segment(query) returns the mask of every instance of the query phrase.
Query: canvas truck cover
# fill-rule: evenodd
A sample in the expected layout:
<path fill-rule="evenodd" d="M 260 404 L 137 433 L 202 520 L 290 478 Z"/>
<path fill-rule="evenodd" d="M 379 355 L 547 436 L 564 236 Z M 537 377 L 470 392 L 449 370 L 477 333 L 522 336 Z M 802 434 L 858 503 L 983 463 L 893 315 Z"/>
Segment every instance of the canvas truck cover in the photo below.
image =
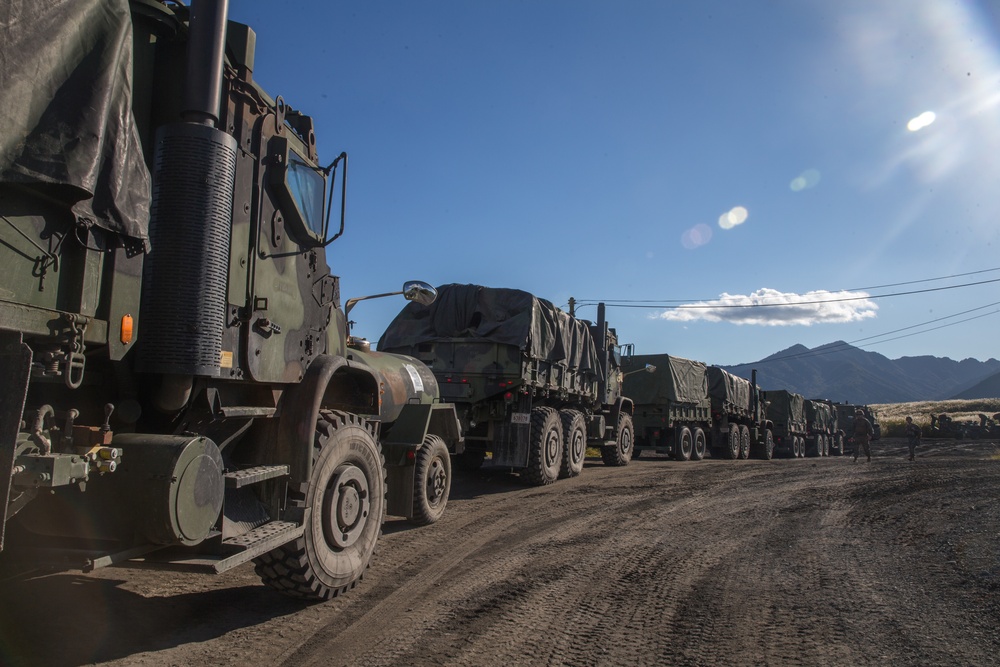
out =
<path fill-rule="evenodd" d="M 832 406 L 825 402 L 812 400 L 805 400 L 804 405 L 806 418 L 809 423 L 816 423 L 824 427 L 832 424 L 833 420 L 833 410 Z"/>
<path fill-rule="evenodd" d="M 750 382 L 744 378 L 733 375 L 720 368 L 713 366 L 708 366 L 706 371 L 708 383 L 708 392 L 709 396 L 726 404 L 730 404 L 742 411 L 748 411 L 752 409 L 752 387 Z"/>
<path fill-rule="evenodd" d="M 632 399 L 635 404 L 700 403 L 706 401 L 708 394 L 708 385 L 705 363 L 662 354 L 660 355 L 638 355 L 633 357 L 628 369 L 631 373 L 624 380 L 623 394 Z M 645 366 L 649 363 L 657 368 L 654 372 L 632 372 Z"/>
<path fill-rule="evenodd" d="M 586 323 L 571 316 L 547 301 L 520 290 L 464 284 L 449 284 L 438 287 L 438 297 L 429 307 L 411 302 L 396 316 L 378 342 L 378 350 L 385 351 L 408 349 L 425 342 L 462 338 L 484 340 L 503 345 L 516 346 L 533 358 L 556 362 L 583 371 L 599 374 L 600 370 L 595 345 Z"/>
<path fill-rule="evenodd" d="M 785 423 L 805 421 L 804 406 L 804 398 L 799 394 L 785 390 L 766 391 L 766 397 L 769 402 L 767 409 L 768 418 L 776 422 Z"/>
<path fill-rule="evenodd" d="M 133 45 L 131 19 L 128 0 L 34 0 L 27 2 L 10 2 L 0 5 L 0 115 L 5 125 L 0 142 L 0 183 L 22 185 L 70 206 L 80 225 L 93 224 L 147 247 L 150 181 L 131 107 Z"/>

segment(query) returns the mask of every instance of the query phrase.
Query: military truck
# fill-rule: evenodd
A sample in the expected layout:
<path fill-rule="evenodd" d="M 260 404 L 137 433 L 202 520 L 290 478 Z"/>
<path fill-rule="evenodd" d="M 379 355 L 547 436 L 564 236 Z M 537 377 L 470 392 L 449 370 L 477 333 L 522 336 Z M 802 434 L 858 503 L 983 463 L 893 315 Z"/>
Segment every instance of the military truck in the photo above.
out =
<path fill-rule="evenodd" d="M 293 597 L 324 600 L 352 588 L 368 567 L 387 511 L 425 524 L 439 517 L 446 504 L 451 452 L 462 447 L 454 406 L 440 402 L 435 376 L 416 359 L 350 348 L 338 277 L 332 274 L 324 250 L 344 232 L 348 155 L 321 164 L 312 119 L 254 82 L 254 30 L 227 20 L 227 2 L 195 0 L 191 6 L 142 0 L 80 0 L 70 3 L 41 0 L 9 7 L 2 48 L 4 141 L 0 150 L 0 410 L 0 554 L 4 562 L 91 569 L 130 561 L 219 572 L 252 560 L 262 581 Z M 402 289 L 408 299 L 428 302 L 434 295 L 428 285 L 410 282 Z"/>
<path fill-rule="evenodd" d="M 806 399 L 804 403 L 807 433 L 806 438 L 806 456 L 829 456 L 833 454 L 839 455 L 843 450 L 844 434 L 838 427 L 837 413 L 832 402 L 825 399 Z"/>
<path fill-rule="evenodd" d="M 806 450 L 807 427 L 804 403 L 804 398 L 799 394 L 785 390 L 767 390 L 765 394 L 767 402 L 767 416 L 772 422 L 775 447 L 775 453 L 782 456 L 797 458 L 805 456 Z"/>
<path fill-rule="evenodd" d="M 756 370 L 752 371 L 751 380 L 730 374 L 720 367 L 708 366 L 706 370 L 712 418 L 710 443 L 713 457 L 746 459 L 752 456 L 766 460 L 772 459 L 774 452 L 773 425 L 766 413 L 766 401 L 756 383 Z"/>
<path fill-rule="evenodd" d="M 637 355 L 630 357 L 626 366 L 625 392 L 635 405 L 634 419 L 636 434 L 635 450 L 638 457 L 644 452 L 663 454 L 680 461 L 702 460 L 709 446 L 709 436 L 712 423 L 711 404 L 708 394 L 708 382 L 705 363 L 665 354 L 650 355 Z"/>
<path fill-rule="evenodd" d="M 596 324 L 574 318 L 545 300 L 520 290 L 448 283 L 438 288 L 439 299 L 429 306 L 409 303 L 394 319 L 378 342 L 378 350 L 414 356 L 432 369 L 445 399 L 456 405 L 464 439 L 464 451 L 456 461 L 467 470 L 484 466 L 516 470 L 528 484 L 543 485 L 581 473 L 588 446 L 599 448 L 605 465 L 624 466 L 630 461 L 633 445 L 632 402 L 621 395 L 621 352 L 615 330 L 608 327 L 603 304 L 599 305 Z"/>

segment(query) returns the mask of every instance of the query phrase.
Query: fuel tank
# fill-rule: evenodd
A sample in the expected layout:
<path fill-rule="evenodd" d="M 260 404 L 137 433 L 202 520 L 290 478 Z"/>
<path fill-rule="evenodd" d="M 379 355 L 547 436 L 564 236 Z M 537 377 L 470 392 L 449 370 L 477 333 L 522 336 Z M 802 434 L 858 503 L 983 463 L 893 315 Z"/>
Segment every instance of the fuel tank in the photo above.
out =
<path fill-rule="evenodd" d="M 429 404 L 439 402 L 440 398 L 439 386 L 431 370 L 423 363 L 412 357 L 404 355 L 351 349 L 347 352 L 351 365 L 368 367 L 379 380 L 380 399 L 380 416 L 383 422 L 387 424 L 395 422 L 406 403 Z"/>

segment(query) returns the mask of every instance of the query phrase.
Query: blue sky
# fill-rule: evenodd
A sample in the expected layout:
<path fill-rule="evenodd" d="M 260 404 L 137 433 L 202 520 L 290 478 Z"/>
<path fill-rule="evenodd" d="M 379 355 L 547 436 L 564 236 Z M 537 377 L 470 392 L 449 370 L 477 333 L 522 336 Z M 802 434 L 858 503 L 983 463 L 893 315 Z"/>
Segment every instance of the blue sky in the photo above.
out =
<path fill-rule="evenodd" d="M 554 1 L 487 0 L 324 2 L 307 0 L 277 11 L 270 0 L 235 0 L 229 15 L 258 32 L 255 77 L 267 91 L 314 117 L 322 162 L 345 150 L 350 154 L 347 231 L 327 252 L 345 298 L 395 290 L 407 279 L 524 289 L 564 307 L 570 299 L 671 307 L 609 307 L 609 322 L 640 353 L 664 352 L 716 364 L 748 363 L 798 343 L 813 347 L 841 339 L 888 356 L 997 357 L 1000 282 L 957 287 L 1000 277 L 1000 179 L 1000 7 L 976 0 Z M 376 340 L 404 301 L 391 298 L 358 304 L 355 333 Z M 884 298 L 877 295 L 938 288 L 950 289 Z M 859 289 L 949 276 L 957 277 L 876 289 Z M 577 315 L 593 320 L 597 308 L 584 304 Z M 719 307 L 754 303 L 791 305 L 754 308 Z"/>

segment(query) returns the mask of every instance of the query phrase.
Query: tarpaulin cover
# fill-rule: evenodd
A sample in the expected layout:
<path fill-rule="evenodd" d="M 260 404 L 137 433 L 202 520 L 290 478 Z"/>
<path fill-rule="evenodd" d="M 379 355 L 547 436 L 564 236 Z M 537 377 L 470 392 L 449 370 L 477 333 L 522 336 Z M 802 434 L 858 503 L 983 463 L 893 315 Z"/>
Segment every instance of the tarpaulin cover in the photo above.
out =
<path fill-rule="evenodd" d="M 127 0 L 21 0 L 0 3 L 0 116 L 4 124 L 0 146 L 0 182 L 24 185 L 71 206 L 78 219 L 147 244 L 150 182 L 131 108 L 132 82 L 132 24 Z"/>
<path fill-rule="evenodd" d="M 825 426 L 831 423 L 833 418 L 833 409 L 829 404 L 820 401 L 806 400 L 804 404 L 805 413 L 806 417 L 809 422 L 817 422 Z"/>
<path fill-rule="evenodd" d="M 707 366 L 708 392 L 711 397 L 730 403 L 741 409 L 751 410 L 752 387 L 750 382 L 744 378 L 733 375 L 718 367 Z"/>
<path fill-rule="evenodd" d="M 378 351 L 392 351 L 413 347 L 421 343 L 456 338 L 471 338 L 485 340 L 504 345 L 516 346 L 534 358 L 557 362 L 579 370 L 599 372 L 596 348 L 587 324 L 570 316 L 547 301 L 520 290 L 472 285 L 449 284 L 438 288 L 438 297 L 430 307 L 411 302 L 396 316 L 378 342 Z"/>
<path fill-rule="evenodd" d="M 804 398 L 799 394 L 782 390 L 766 391 L 766 397 L 769 402 L 767 409 L 768 418 L 776 422 L 784 423 L 804 421 Z"/>
<path fill-rule="evenodd" d="M 624 381 L 623 393 L 637 404 L 698 403 L 706 401 L 708 396 L 708 384 L 705 364 L 700 362 L 663 354 L 658 355 L 638 355 L 633 357 L 626 370 L 629 374 Z M 655 366 L 656 370 L 652 372 L 640 371 L 647 364 Z"/>

